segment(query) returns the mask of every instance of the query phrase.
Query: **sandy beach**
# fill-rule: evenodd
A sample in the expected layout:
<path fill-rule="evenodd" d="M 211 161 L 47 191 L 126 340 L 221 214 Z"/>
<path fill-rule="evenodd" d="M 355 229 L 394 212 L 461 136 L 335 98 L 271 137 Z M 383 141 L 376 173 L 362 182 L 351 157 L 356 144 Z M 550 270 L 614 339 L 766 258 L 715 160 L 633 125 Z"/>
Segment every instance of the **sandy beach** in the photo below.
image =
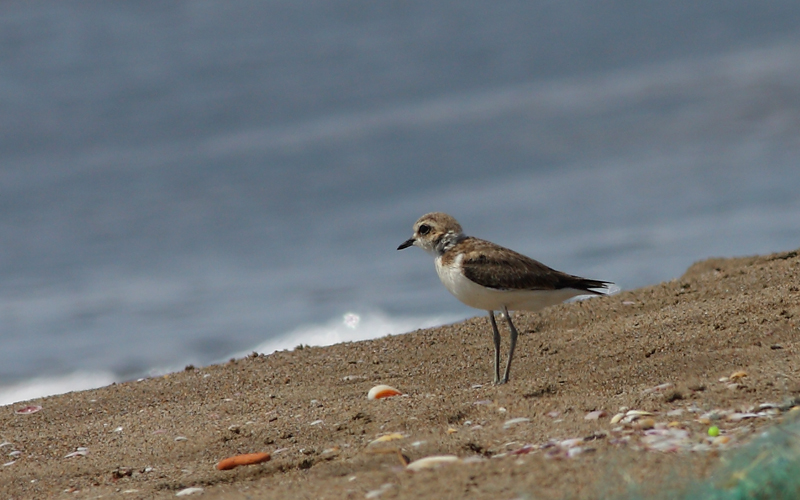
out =
<path fill-rule="evenodd" d="M 485 315 L 452 325 L 368 341 L 256 355 L 209 367 L 189 367 L 179 373 L 0 407 L 0 493 L 4 499 L 65 498 L 170 498 L 180 496 L 224 499 L 413 498 L 594 498 L 623 491 L 632 483 L 655 489 L 705 476 L 726 454 L 752 439 L 759 429 L 786 420 L 800 400 L 799 330 L 800 306 L 800 255 L 796 251 L 756 257 L 705 260 L 694 265 L 679 279 L 614 295 L 557 306 L 535 314 L 514 314 L 521 335 L 509 384 L 493 386 L 491 329 Z M 270 452 L 271 461 L 222 471 L 214 466 L 228 456 L 256 452 Z M 403 462 L 450 454 L 459 461 L 410 473 Z M 405 395 L 369 401 L 366 393 L 379 383 L 393 386 Z M 718 427 L 719 435 L 709 436 L 709 427 Z"/>

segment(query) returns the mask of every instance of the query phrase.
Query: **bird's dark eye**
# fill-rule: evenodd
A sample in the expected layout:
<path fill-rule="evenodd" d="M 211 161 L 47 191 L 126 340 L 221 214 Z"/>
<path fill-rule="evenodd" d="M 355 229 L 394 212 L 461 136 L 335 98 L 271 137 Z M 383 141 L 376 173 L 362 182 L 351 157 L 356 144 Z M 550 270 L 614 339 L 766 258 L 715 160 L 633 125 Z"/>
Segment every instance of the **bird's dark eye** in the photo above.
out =
<path fill-rule="evenodd" d="M 418 229 L 418 233 L 422 235 L 428 234 L 430 231 L 431 227 L 423 223 Z"/>

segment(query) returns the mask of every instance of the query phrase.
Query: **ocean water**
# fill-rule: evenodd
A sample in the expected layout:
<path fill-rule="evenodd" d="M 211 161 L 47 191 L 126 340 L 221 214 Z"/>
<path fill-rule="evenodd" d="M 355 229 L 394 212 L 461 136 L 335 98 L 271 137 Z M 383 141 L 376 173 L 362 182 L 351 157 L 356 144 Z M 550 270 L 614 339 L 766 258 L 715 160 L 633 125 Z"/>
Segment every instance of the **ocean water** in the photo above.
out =
<path fill-rule="evenodd" d="M 246 354 L 398 334 L 484 313 L 460 305 L 438 282 L 430 257 L 417 249 L 395 252 L 421 214 L 436 210 L 456 215 L 467 233 L 496 241 L 566 271 L 632 288 L 678 277 L 694 260 L 800 248 L 800 3 L 780 2 L 684 2 L 630 8 L 624 1 L 597 6 L 588 2 L 414 2 L 371 4 L 356 2 L 192 2 L 123 4 L 5 3 L 0 13 L 0 404 L 157 374 Z"/>

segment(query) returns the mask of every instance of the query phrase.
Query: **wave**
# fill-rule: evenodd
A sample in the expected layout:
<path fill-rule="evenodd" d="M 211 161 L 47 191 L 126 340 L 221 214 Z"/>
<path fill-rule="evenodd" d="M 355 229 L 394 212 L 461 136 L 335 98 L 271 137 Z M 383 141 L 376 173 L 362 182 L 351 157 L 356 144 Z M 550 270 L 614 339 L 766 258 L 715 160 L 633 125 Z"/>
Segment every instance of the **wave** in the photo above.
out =
<path fill-rule="evenodd" d="M 437 326 L 455 321 L 461 318 L 454 316 L 409 317 L 392 317 L 380 312 L 372 312 L 364 314 L 348 312 L 323 324 L 305 325 L 275 338 L 270 339 L 249 350 L 222 358 L 219 362 L 235 357 L 243 357 L 254 351 L 265 354 L 281 350 L 292 349 L 300 345 L 317 346 L 325 346 L 338 343 L 365 340 Z M 109 372 L 77 372 L 61 376 L 39 377 L 0 387 L 0 406 L 71 392 L 97 388 L 121 381 L 119 377 Z M 181 363 L 174 363 L 170 367 L 152 368 L 147 372 L 147 376 L 152 377 L 180 370 Z"/>
<path fill-rule="evenodd" d="M 71 392 L 92 389 L 108 385 L 119 380 L 114 374 L 107 372 L 76 372 L 71 374 L 60 376 L 42 377 L 26 380 L 13 384 L 0 387 L 0 406 L 7 405 L 23 401 Z"/>
<path fill-rule="evenodd" d="M 326 346 L 346 342 L 365 340 L 404 333 L 419 329 L 443 325 L 462 318 L 455 316 L 405 317 L 392 317 L 380 312 L 371 312 L 364 314 L 349 312 L 320 325 L 305 325 L 285 334 L 267 341 L 259 345 L 253 350 L 237 355 L 242 356 L 254 351 L 263 354 L 269 354 L 281 350 L 292 349 L 300 345 L 317 346 Z"/>

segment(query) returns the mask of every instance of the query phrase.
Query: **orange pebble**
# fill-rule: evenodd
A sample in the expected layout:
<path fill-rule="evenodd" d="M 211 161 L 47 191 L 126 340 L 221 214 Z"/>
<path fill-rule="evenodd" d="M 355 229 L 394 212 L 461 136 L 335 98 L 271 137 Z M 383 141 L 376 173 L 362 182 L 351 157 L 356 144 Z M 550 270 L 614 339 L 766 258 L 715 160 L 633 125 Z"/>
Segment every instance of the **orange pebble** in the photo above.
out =
<path fill-rule="evenodd" d="M 268 461 L 272 458 L 269 453 L 263 452 L 261 453 L 254 453 L 238 455 L 227 458 L 219 462 L 215 467 L 219 470 L 229 470 L 242 465 L 251 465 Z"/>
<path fill-rule="evenodd" d="M 403 395 L 400 391 L 390 386 L 386 385 L 378 385 L 369 390 L 368 399 L 372 400 L 386 398 L 394 396 Z"/>

